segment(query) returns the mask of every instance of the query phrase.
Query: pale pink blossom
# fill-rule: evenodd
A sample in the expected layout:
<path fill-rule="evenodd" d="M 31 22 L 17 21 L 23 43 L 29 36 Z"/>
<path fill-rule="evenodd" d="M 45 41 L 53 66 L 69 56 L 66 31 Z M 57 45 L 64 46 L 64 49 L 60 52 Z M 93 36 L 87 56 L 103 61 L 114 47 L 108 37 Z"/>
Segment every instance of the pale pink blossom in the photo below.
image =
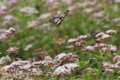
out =
<path fill-rule="evenodd" d="M 61 5 L 57 2 L 54 2 L 50 5 L 52 6 L 48 8 L 50 8 L 50 10 L 54 10 L 59 8 L 60 6 Z"/>
<path fill-rule="evenodd" d="M 99 59 L 95 58 L 90 59 L 94 62 L 98 62 L 96 61 Z"/>
<path fill-rule="evenodd" d="M 100 38 L 104 35 L 106 34 L 103 32 L 99 32 L 99 33 L 95 35 L 97 36 L 95 37 Z"/>
<path fill-rule="evenodd" d="M 67 54 L 63 53 L 58 54 L 60 55 L 55 56 L 55 59 L 59 61 L 63 61 L 68 59 L 68 58 Z"/>
<path fill-rule="evenodd" d="M 73 0 L 62 0 L 65 5 L 69 5 L 73 3 Z"/>
<path fill-rule="evenodd" d="M 0 10 L 5 11 L 9 8 L 3 3 L 5 2 L 0 2 Z"/>
<path fill-rule="evenodd" d="M 108 33 L 106 34 L 112 35 L 116 33 L 116 31 L 114 30 L 109 30 L 105 32 Z"/>
<path fill-rule="evenodd" d="M 15 53 L 17 53 L 19 49 L 20 48 L 14 47 L 9 48 L 8 50 L 6 50 L 8 54 Z"/>
<path fill-rule="evenodd" d="M 29 17 L 34 15 L 39 13 L 38 12 L 38 11 L 33 8 L 33 7 L 28 6 L 26 7 L 25 7 L 21 9 L 20 8 L 20 12 L 22 12 L 25 17 Z"/>
<path fill-rule="evenodd" d="M 120 56 L 118 55 L 116 55 L 113 60 L 116 62 L 120 61 Z"/>
<path fill-rule="evenodd" d="M 120 67 L 120 61 L 119 61 L 115 63 L 115 65 Z"/>
<path fill-rule="evenodd" d="M 8 5 L 9 6 L 15 6 L 19 0 L 4 0 L 4 3 Z"/>
<path fill-rule="evenodd" d="M 32 44 L 28 44 L 25 48 L 24 51 L 28 51 L 34 46 Z"/>
<path fill-rule="evenodd" d="M 109 48 L 110 52 L 116 52 L 117 51 L 117 47 L 112 45 L 109 45 Z"/>
<path fill-rule="evenodd" d="M 92 46 L 85 46 L 83 50 L 85 51 L 89 51 L 90 52 L 94 51 L 94 47 Z"/>
<path fill-rule="evenodd" d="M 113 74 L 114 72 L 114 70 L 112 69 L 105 69 L 103 73 L 106 74 Z"/>
<path fill-rule="evenodd" d="M 82 35 L 77 38 L 77 39 L 81 40 L 85 40 L 87 37 L 87 35 Z"/>
<path fill-rule="evenodd" d="M 78 46 L 83 46 L 87 43 L 83 40 L 82 40 L 78 42 L 75 42 L 75 45 Z"/>
<path fill-rule="evenodd" d="M 67 63 L 69 64 L 64 64 L 63 66 L 71 71 L 73 71 L 77 69 L 78 68 L 78 64 L 76 63 Z"/>
<path fill-rule="evenodd" d="M 54 76 L 67 76 L 71 74 L 71 72 L 68 68 L 67 70 L 64 66 L 59 66 L 58 69 L 57 67 L 53 73 Z"/>
<path fill-rule="evenodd" d="M 82 11 L 83 14 L 88 14 L 93 12 L 94 11 L 93 8 L 87 8 L 83 10 Z"/>
<path fill-rule="evenodd" d="M 51 16 L 51 13 L 44 13 L 40 15 L 37 19 L 38 20 L 46 19 L 47 18 Z"/>
<path fill-rule="evenodd" d="M 32 69 L 31 75 L 34 76 L 40 76 L 44 73 L 39 69 L 33 68 Z"/>
<path fill-rule="evenodd" d="M 72 39 L 70 39 L 69 38 L 68 43 L 73 43 L 79 40 L 75 38 Z"/>
<path fill-rule="evenodd" d="M 107 44 L 99 43 L 101 44 L 96 44 L 93 46 L 96 50 L 96 48 L 100 48 L 100 49 L 105 47 L 106 45 Z"/>
<path fill-rule="evenodd" d="M 39 23 L 36 19 L 35 21 L 28 21 L 27 23 L 27 27 L 30 28 L 38 27 L 40 23 L 40 21 Z"/>
<path fill-rule="evenodd" d="M 116 18 L 114 18 L 113 21 L 114 23 L 119 24 L 120 24 L 120 17 Z"/>
<path fill-rule="evenodd" d="M 24 65 L 19 67 L 21 69 L 19 70 L 23 70 L 29 72 L 31 71 L 31 69 L 32 65 L 30 64 L 26 64 L 28 65 Z"/>
<path fill-rule="evenodd" d="M 103 17 L 104 16 L 104 12 L 102 11 L 103 12 L 94 13 L 93 16 L 94 18 L 98 19 Z"/>
<path fill-rule="evenodd" d="M 104 34 L 101 38 L 102 40 L 106 40 L 111 38 L 113 36 L 106 34 Z"/>
<path fill-rule="evenodd" d="M 2 25 L 4 26 L 5 25 L 13 25 L 17 23 L 17 18 L 11 15 L 7 15 L 5 16 L 4 16 Z"/>
<path fill-rule="evenodd" d="M 114 0 L 115 2 L 116 3 L 120 3 L 120 0 Z"/>

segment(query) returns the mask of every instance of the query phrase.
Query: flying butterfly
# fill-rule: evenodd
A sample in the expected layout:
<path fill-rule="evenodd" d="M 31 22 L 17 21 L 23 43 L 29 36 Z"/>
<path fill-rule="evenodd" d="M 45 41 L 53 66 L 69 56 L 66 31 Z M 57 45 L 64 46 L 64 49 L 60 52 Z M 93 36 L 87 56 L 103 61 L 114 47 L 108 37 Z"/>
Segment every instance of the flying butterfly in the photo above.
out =
<path fill-rule="evenodd" d="M 69 36 L 64 36 L 60 38 L 53 38 L 53 41 L 58 44 L 60 45 L 65 43 L 68 37 Z"/>
<path fill-rule="evenodd" d="M 49 22 L 56 25 L 57 26 L 59 26 L 61 23 L 65 18 L 69 11 L 70 10 L 66 10 L 61 16 L 62 17 L 54 17 L 50 19 L 49 18 Z"/>

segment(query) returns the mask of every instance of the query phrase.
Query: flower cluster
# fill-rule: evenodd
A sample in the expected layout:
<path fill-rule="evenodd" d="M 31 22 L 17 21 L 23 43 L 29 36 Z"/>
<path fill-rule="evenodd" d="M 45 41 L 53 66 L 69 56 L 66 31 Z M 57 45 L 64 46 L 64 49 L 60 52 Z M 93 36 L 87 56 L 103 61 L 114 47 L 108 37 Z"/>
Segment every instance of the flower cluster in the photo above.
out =
<path fill-rule="evenodd" d="M 0 34 L 0 42 L 2 42 L 13 37 L 15 33 L 16 30 L 13 28 L 9 28 L 9 29 L 5 31 L 5 32 Z"/>
<path fill-rule="evenodd" d="M 19 79 L 24 79 L 29 75 L 30 78 L 34 77 L 32 78 L 34 78 L 38 76 L 40 77 L 41 76 L 68 76 L 72 75 L 73 72 L 78 68 L 78 64 L 76 63 L 78 60 L 78 56 L 76 55 L 71 54 L 73 53 L 65 54 L 62 53 L 58 55 L 53 59 L 49 56 L 46 56 L 44 60 L 40 61 L 31 62 L 29 61 L 17 61 L 13 62 L 9 65 L 7 65 L 2 68 L 1 69 L 3 73 L 3 74 L 1 75 L 6 76 L 6 75 L 12 78 Z M 66 64 L 64 64 L 61 66 L 62 63 L 66 61 L 67 62 Z M 1 57 L 1 64 L 4 63 Z M 11 52 L 13 51 L 10 48 Z M 68 63 L 70 61 L 71 62 L 73 63 Z M 44 52 L 43 50 L 42 52 Z M 62 56 L 63 55 L 65 56 Z"/>

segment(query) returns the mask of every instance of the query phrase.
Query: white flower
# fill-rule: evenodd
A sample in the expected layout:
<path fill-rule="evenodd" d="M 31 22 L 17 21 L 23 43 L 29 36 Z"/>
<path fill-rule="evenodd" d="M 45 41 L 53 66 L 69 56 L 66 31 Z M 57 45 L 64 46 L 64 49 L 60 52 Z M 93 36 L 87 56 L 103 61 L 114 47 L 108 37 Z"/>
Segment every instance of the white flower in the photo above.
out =
<path fill-rule="evenodd" d="M 110 73 L 109 74 L 115 73 L 114 72 L 114 70 L 112 69 L 108 69 L 106 68 L 103 73 L 106 74 Z"/>
<path fill-rule="evenodd" d="M 117 47 L 112 45 L 109 45 L 109 50 L 113 52 L 115 52 L 117 49 Z"/>
<path fill-rule="evenodd" d="M 104 14 L 103 10 L 102 12 L 95 13 L 93 14 L 94 18 L 102 18 Z"/>
<path fill-rule="evenodd" d="M 28 29 L 29 28 L 33 28 L 38 26 L 40 22 L 39 22 L 35 20 L 36 21 L 28 21 L 27 24 Z"/>
<path fill-rule="evenodd" d="M 17 18 L 13 17 L 15 16 L 9 15 L 5 15 L 7 16 L 4 16 L 3 20 L 4 18 L 4 20 L 2 24 L 3 25 L 12 25 L 16 23 L 17 22 Z"/>
<path fill-rule="evenodd" d="M 100 49 L 105 47 L 107 45 L 105 44 L 101 43 L 99 44 L 95 44 L 94 46 L 95 50 L 96 48 L 100 48 Z"/>
<path fill-rule="evenodd" d="M 94 51 L 94 47 L 92 46 L 85 46 L 83 50 L 87 51 L 91 51 L 89 52 Z"/>
<path fill-rule="evenodd" d="M 21 11 L 24 15 L 24 16 L 28 17 L 38 13 L 39 12 L 32 7 L 28 6 L 29 7 L 25 7 L 21 9 L 20 8 L 20 13 Z"/>
<path fill-rule="evenodd" d="M 40 76 L 44 73 L 39 69 L 33 68 L 31 74 L 32 72 L 32 75 L 36 76 Z"/>
<path fill-rule="evenodd" d="M 111 37 L 111 36 L 107 34 L 105 34 L 100 38 L 103 40 L 112 38 Z"/>
<path fill-rule="evenodd" d="M 67 59 L 68 57 L 68 55 L 64 53 L 60 53 L 59 55 L 55 56 L 55 59 L 59 60 L 57 61 L 62 61 Z"/>
<path fill-rule="evenodd" d="M 24 70 L 29 71 L 32 66 L 31 64 L 25 64 L 27 65 L 20 66 L 20 69 Z"/>
<path fill-rule="evenodd" d="M 25 48 L 24 51 L 28 51 L 34 46 L 32 44 L 28 44 Z"/>
<path fill-rule="evenodd" d="M 78 68 L 78 67 L 77 63 L 70 63 L 63 65 L 63 66 L 71 71 L 73 71 Z"/>
<path fill-rule="evenodd" d="M 79 42 L 75 42 L 75 45 L 78 46 L 82 46 L 87 43 L 83 40 Z"/>
<path fill-rule="evenodd" d="M 100 33 L 96 34 L 96 37 L 99 38 L 103 36 L 104 35 L 106 34 L 102 32 L 98 32 Z"/>
<path fill-rule="evenodd" d="M 83 12 L 81 13 L 88 14 L 90 13 L 93 12 L 93 8 L 87 8 L 81 11 Z"/>
<path fill-rule="evenodd" d="M 116 33 L 116 31 L 114 30 L 109 30 L 105 32 L 108 33 L 106 34 L 112 35 Z"/>
<path fill-rule="evenodd" d="M 120 17 L 113 19 L 113 22 L 117 24 L 119 24 L 120 22 Z"/>
<path fill-rule="evenodd" d="M 69 5 L 72 4 L 73 0 L 62 0 L 65 5 Z"/>
<path fill-rule="evenodd" d="M 78 41 L 78 39 L 74 38 L 72 39 L 70 39 L 69 38 L 68 43 L 72 43 Z"/>
<path fill-rule="evenodd" d="M 113 0 L 117 3 L 120 3 L 120 0 Z"/>
<path fill-rule="evenodd" d="M 87 35 L 82 35 L 80 36 L 76 39 L 83 40 L 87 38 Z"/>
<path fill-rule="evenodd" d="M 45 14 L 41 14 L 39 18 L 38 16 L 38 20 L 45 19 L 51 16 L 51 13 L 43 13 Z"/>
<path fill-rule="evenodd" d="M 57 68 L 56 69 L 53 73 L 54 76 L 64 76 L 72 74 L 71 73 L 71 72 L 68 68 L 67 70 L 64 66 L 60 66 Z"/>

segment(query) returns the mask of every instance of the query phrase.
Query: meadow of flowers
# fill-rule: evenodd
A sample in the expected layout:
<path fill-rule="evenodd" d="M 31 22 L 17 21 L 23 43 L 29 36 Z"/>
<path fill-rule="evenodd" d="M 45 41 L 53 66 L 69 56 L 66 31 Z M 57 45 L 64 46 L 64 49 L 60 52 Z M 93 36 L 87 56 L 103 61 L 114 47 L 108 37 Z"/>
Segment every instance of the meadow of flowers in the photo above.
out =
<path fill-rule="evenodd" d="M 120 32 L 120 14 L 119 16 L 120 10 L 120 0 L 0 0 L 0 58 L 0 80 L 119 80 L 120 78 L 120 38 L 119 36 Z M 61 15 L 65 10 L 69 10 L 68 14 L 62 23 L 57 27 L 53 24 L 49 22 L 49 19 L 53 17 L 57 17 Z M 65 42 L 60 44 L 54 42 L 53 38 L 60 38 L 63 36 L 67 36 Z"/>

